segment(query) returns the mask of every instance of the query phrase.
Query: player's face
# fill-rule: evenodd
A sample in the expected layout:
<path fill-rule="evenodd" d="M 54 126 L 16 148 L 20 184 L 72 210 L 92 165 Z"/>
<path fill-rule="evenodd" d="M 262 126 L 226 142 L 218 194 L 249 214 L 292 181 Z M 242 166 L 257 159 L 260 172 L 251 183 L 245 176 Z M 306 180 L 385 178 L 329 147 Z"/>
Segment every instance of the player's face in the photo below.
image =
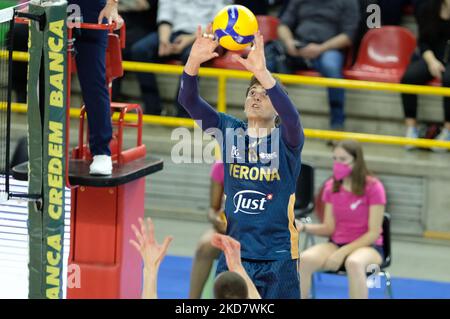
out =
<path fill-rule="evenodd" d="M 350 167 L 354 167 L 353 166 L 354 159 L 352 155 L 347 152 L 344 148 L 340 147 L 336 147 L 333 152 L 333 160 L 336 162 L 338 162 L 349 165 Z"/>
<path fill-rule="evenodd" d="M 275 119 L 277 114 L 265 89 L 260 85 L 253 85 L 249 90 L 245 103 L 245 112 L 248 118 L 253 118 L 257 119 L 270 120 Z"/>

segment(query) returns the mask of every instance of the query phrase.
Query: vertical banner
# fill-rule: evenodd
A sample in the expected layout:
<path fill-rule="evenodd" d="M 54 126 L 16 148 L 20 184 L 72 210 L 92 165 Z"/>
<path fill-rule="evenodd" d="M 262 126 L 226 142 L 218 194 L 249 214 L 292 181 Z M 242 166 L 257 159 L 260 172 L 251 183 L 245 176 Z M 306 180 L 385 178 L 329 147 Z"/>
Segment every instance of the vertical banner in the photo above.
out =
<path fill-rule="evenodd" d="M 39 23 L 33 21 L 30 27 L 30 59 L 28 92 L 29 96 L 30 174 L 30 194 L 36 194 L 36 190 L 41 189 L 42 197 L 42 204 L 38 208 L 35 203 L 30 203 L 29 229 L 30 237 L 30 275 L 29 298 L 49 298 L 53 299 L 62 298 L 63 240 L 64 233 L 65 177 L 66 107 L 66 87 L 67 77 L 66 60 L 67 56 L 66 1 L 49 1 L 40 6 L 30 5 L 30 13 L 37 14 L 43 11 L 45 15 L 45 26 L 39 27 Z M 32 150 L 36 157 L 31 157 Z M 39 132 L 35 129 L 40 126 Z M 39 144 L 39 135 L 42 140 Z"/>

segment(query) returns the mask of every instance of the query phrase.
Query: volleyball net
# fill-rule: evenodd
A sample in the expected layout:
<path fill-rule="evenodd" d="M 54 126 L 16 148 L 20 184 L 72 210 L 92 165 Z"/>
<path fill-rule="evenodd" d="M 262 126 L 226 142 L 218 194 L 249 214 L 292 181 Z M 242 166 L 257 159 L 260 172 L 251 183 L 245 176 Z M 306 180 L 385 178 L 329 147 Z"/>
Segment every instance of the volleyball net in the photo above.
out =
<path fill-rule="evenodd" d="M 1 54 L 0 59 L 0 174 L 5 176 L 0 185 L 0 203 L 6 201 L 8 198 L 10 182 L 9 176 L 10 174 L 10 123 L 11 117 L 12 71 L 12 64 L 13 36 L 15 8 L 13 7 L 0 9 L 0 50 Z"/>
<path fill-rule="evenodd" d="M 66 171 L 66 155 L 67 67 L 67 2 L 58 0 L 40 1 L 34 0 L 28 3 L 0 10 L 0 171 L 5 177 L 4 182 L 0 187 L 0 199 L 6 200 L 16 197 L 28 199 L 29 271 L 29 298 L 62 298 L 63 253 Z M 28 142 L 28 194 L 15 194 L 9 190 L 9 181 L 11 173 L 10 158 L 11 120 L 12 75 L 13 71 L 12 50 L 14 38 L 14 26 L 16 22 L 28 24 L 29 30 L 28 52 L 30 56 L 28 66 L 27 94 Z"/>

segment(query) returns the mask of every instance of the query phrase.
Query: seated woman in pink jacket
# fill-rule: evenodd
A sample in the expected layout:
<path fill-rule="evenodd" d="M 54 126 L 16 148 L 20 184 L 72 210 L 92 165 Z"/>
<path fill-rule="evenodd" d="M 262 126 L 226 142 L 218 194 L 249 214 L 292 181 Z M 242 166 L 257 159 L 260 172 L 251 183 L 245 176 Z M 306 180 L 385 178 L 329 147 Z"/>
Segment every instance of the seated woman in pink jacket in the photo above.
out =
<path fill-rule="evenodd" d="M 300 259 L 301 297 L 309 298 L 312 273 L 321 270 L 337 271 L 344 265 L 348 275 L 350 298 L 368 298 L 367 271 L 369 265 L 381 265 L 384 257 L 383 249 L 382 224 L 386 201 L 385 191 L 381 182 L 369 173 L 365 163 L 361 146 L 358 142 L 349 140 L 339 142 L 333 151 L 333 177 L 326 182 L 322 199 L 325 204 L 324 222 L 320 224 L 306 224 L 298 223 L 299 231 L 315 235 L 330 237 L 329 242 L 313 246 L 302 253 Z"/>

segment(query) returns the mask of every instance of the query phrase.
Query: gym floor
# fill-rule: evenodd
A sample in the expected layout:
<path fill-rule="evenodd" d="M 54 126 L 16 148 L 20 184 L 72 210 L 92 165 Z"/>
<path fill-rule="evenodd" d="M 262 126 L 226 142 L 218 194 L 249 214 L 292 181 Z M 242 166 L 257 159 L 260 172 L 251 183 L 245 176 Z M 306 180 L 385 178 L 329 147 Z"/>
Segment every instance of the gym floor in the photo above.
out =
<path fill-rule="evenodd" d="M 394 236 L 392 240 L 392 263 L 388 270 L 392 276 L 397 277 L 419 279 L 446 282 L 450 282 L 450 241 L 443 241 L 405 237 L 398 237 Z M 159 241 L 163 240 L 165 236 L 170 235 L 174 236 L 174 239 L 169 250 L 168 254 L 180 256 L 193 256 L 199 238 L 209 227 L 208 223 L 204 223 L 185 221 L 179 221 L 171 219 L 154 218 L 156 236 Z M 317 242 L 325 241 L 325 239 L 317 238 Z M 304 247 L 302 241 L 300 247 Z M 301 241 L 303 240 L 303 236 L 301 236 Z"/>

